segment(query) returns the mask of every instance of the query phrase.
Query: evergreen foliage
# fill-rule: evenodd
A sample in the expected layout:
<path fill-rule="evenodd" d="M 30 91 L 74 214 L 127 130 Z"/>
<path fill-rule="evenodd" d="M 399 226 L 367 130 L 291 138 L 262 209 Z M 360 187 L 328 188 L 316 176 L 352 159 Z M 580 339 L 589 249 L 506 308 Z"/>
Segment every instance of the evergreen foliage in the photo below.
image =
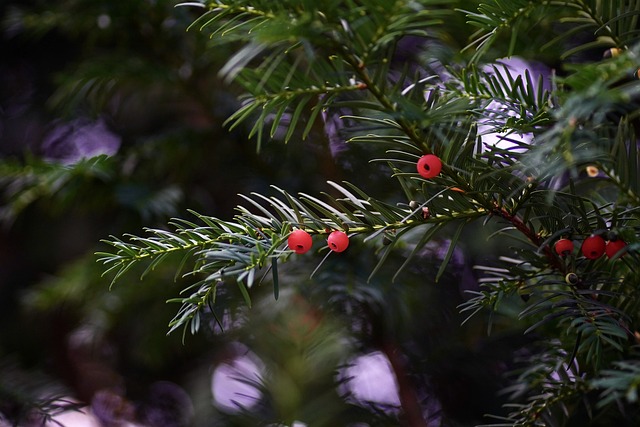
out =
<path fill-rule="evenodd" d="M 152 236 L 108 241 L 117 252 L 101 254 L 101 260 L 120 277 L 132 264 L 148 260 L 150 268 L 174 250 L 196 259 L 186 269 L 202 279 L 186 290 L 172 329 L 190 324 L 192 331 L 198 330 L 199 314 L 215 297 L 216 287 L 236 282 L 249 306 L 251 291 L 264 271 L 271 275 L 276 299 L 278 294 L 277 264 L 293 260 L 284 240 L 293 229 L 302 228 L 314 235 L 325 235 L 331 230 L 344 230 L 364 246 L 383 236 L 391 241 L 379 253 L 374 273 L 409 231 L 419 227 L 421 236 L 399 271 L 448 224 L 456 225 L 436 280 L 444 270 L 465 227 L 475 220 L 496 221 L 505 224 L 493 237 L 513 241 L 513 258 L 504 260 L 501 267 L 484 268 L 483 285 L 461 308 L 474 314 L 484 309 L 498 311 L 513 294 L 525 293 L 527 302 L 517 317 L 548 342 L 550 347 L 526 357 L 509 414 L 498 425 L 562 425 L 583 405 L 592 419 L 636 417 L 638 291 L 637 251 L 638 209 L 638 155 L 636 129 L 638 106 L 638 4 L 633 1 L 604 2 L 488 1 L 467 14 L 469 24 L 479 28 L 467 50 L 476 49 L 467 62 L 441 64 L 441 73 L 394 61 L 394 49 L 404 37 L 424 37 L 423 55 L 428 58 L 447 37 L 444 22 L 452 12 L 447 1 L 392 2 L 372 1 L 356 2 L 210 2 L 193 26 L 210 33 L 212 39 L 237 43 L 240 48 L 221 70 L 227 79 L 240 83 L 246 90 L 245 103 L 229 120 L 231 128 L 252 121 L 250 134 L 261 148 L 266 133 L 273 138 L 285 115 L 288 119 L 284 141 L 306 136 L 323 111 L 350 119 L 349 142 L 376 146 L 373 161 L 386 163 L 398 189 L 395 203 L 379 200 L 352 184 L 329 183 L 339 194 L 321 199 L 304 193 L 297 198 L 278 188 L 276 196 L 252 195 L 232 222 L 197 214 L 201 225 L 177 219 L 175 231 L 149 230 Z M 497 51 L 501 55 L 518 54 L 519 35 L 536 27 L 551 29 L 538 48 L 560 50 L 558 75 L 533 79 L 528 69 L 516 76 L 498 64 L 483 66 L 492 47 L 507 34 L 510 38 L 508 50 Z M 564 257 L 553 252 L 553 242 L 564 235 L 579 243 L 590 235 L 614 233 L 628 244 L 623 253 L 611 259 L 588 260 L 576 252 Z M 477 127 L 484 122 L 507 139 L 513 135 L 531 134 L 531 141 L 506 148 L 484 146 Z M 444 163 L 442 175 L 429 181 L 420 178 L 411 167 L 423 153 L 436 153 Z M 571 62 L 578 54 L 595 49 L 621 48 L 621 54 L 606 60 Z M 584 172 L 587 166 L 597 168 L 597 178 Z M 428 208 L 429 217 L 421 217 L 423 208 Z"/>
<path fill-rule="evenodd" d="M 449 0 L 390 1 L 386 0 L 314 1 L 212 0 L 178 5 L 202 11 L 189 28 L 209 35 L 215 49 L 226 43 L 235 52 L 219 70 L 223 79 L 244 89 L 241 106 L 226 120 L 229 129 L 244 129 L 262 153 L 271 149 L 273 140 L 295 144 L 322 128 L 333 138 L 363 149 L 368 166 L 395 186 L 394 194 L 376 194 L 375 183 L 327 182 L 326 190 L 317 195 L 271 186 L 271 192 L 244 194 L 232 220 L 192 211 L 193 219 L 174 218 L 167 227 L 148 227 L 143 234 L 105 239 L 108 249 L 96 254 L 116 289 L 129 271 L 140 268 L 145 279 L 162 265 L 171 264 L 183 288 L 172 301 L 180 305 L 168 331 L 199 332 L 214 319 L 221 328 L 238 299 L 251 309 L 269 310 L 262 291 L 267 285 L 277 301 L 290 281 L 306 282 L 311 275 L 330 307 L 364 307 L 362 317 L 380 319 L 367 311 L 381 312 L 389 328 L 410 321 L 412 294 L 403 294 L 403 276 L 413 269 L 429 274 L 425 282 L 432 292 L 443 286 L 456 265 L 456 250 L 485 235 L 509 252 L 475 267 L 480 287 L 468 290 L 460 309 L 463 329 L 484 315 L 490 333 L 512 332 L 515 323 L 523 332 L 509 366 L 506 406 L 487 421 L 490 426 L 633 425 L 640 420 L 638 404 L 640 326 L 639 256 L 640 196 L 638 140 L 640 45 L 640 1 L 568 0 L 564 1 L 484 0 L 479 3 Z M 347 232 L 360 258 L 351 267 L 368 271 L 355 285 L 334 285 L 335 276 L 323 274 L 328 263 L 350 275 L 350 269 L 323 242 L 334 229 Z M 627 244 L 621 251 L 591 259 L 583 255 L 581 244 L 592 235 Z M 422 401 L 404 394 L 400 421 L 413 426 L 431 425 Z M 301 256 L 287 248 L 287 237 L 295 229 L 305 229 L 314 239 L 313 251 Z M 436 154 L 443 162 L 442 172 L 434 179 L 423 179 L 414 166 L 423 154 Z M 259 414 L 272 421 L 292 423 L 296 418 L 274 395 L 276 414 Z M 440 246 L 437 266 L 420 270 L 435 241 Z M 466 17 L 468 42 L 460 45 L 453 21 Z M 569 254 L 557 253 L 553 244 L 562 237 L 573 241 L 576 249 Z M 505 58 L 516 54 L 528 60 L 528 68 L 514 72 Z M 104 160 L 73 166 L 72 173 L 95 173 Z M 15 212 L 25 204 L 37 184 L 15 197 Z M 335 342 L 320 337 L 318 342 L 335 358 Z M 547 74 L 534 74 L 535 60 L 552 66 Z M 369 412 L 371 425 L 385 425 L 387 415 L 376 417 Z M 399 365 L 392 360 L 401 390 L 406 390 Z M 332 425 L 329 415 L 316 425 Z M 384 305 L 394 296 L 399 303 Z"/>

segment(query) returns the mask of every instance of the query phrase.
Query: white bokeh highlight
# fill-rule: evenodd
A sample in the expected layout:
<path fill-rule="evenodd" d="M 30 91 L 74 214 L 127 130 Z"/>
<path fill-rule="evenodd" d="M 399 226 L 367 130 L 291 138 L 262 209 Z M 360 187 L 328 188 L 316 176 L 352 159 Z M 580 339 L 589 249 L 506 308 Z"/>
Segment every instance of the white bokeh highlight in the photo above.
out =
<path fill-rule="evenodd" d="M 543 89 L 548 89 L 550 75 L 550 71 L 538 64 L 534 64 L 517 57 L 502 58 L 496 62 L 496 70 L 506 81 L 510 81 L 506 73 L 514 80 L 520 75 L 525 82 L 525 71 L 529 72 L 534 89 L 537 93 L 539 78 L 542 76 Z M 511 133 L 511 134 L 495 132 L 495 124 L 488 124 L 488 119 L 483 119 L 478 122 L 478 132 L 481 137 L 484 146 L 512 150 L 518 152 L 524 152 L 527 145 L 531 144 L 534 136 L 530 133 L 523 134 Z M 500 116 L 505 114 L 505 106 L 498 101 L 493 101 L 484 109 L 488 112 L 494 111 L 498 121 L 502 120 L 506 121 L 504 117 L 500 118 Z M 492 74 L 496 71 L 491 67 L 486 67 L 484 71 Z M 507 111 L 506 117 L 515 117 L 516 113 L 513 111 Z"/>

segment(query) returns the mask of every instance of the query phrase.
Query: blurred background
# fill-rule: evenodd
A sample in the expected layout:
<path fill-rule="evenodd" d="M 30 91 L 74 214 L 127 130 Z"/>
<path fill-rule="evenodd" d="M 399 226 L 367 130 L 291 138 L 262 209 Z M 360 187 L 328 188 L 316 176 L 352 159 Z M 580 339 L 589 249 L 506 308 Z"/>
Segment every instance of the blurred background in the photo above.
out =
<path fill-rule="evenodd" d="M 198 335 L 167 334 L 167 326 L 179 306 L 165 303 L 191 282 L 174 276 L 177 261 L 164 263 L 142 281 L 134 270 L 111 288 L 94 253 L 108 248 L 99 239 L 142 232 L 143 227 L 163 228 L 175 216 L 192 220 L 186 209 L 221 218 L 232 218 L 241 193 L 274 194 L 269 185 L 312 194 L 328 191 L 325 180 L 348 180 L 393 203 L 406 203 L 386 170 L 372 168 L 362 147 L 342 148 L 336 134 L 327 135 L 319 123 L 306 142 L 270 143 L 259 152 L 242 127 L 229 131 L 222 123 L 239 105 L 237 88 L 222 83 L 216 74 L 233 51 L 233 44 L 218 45 L 196 29 L 185 31 L 201 10 L 175 7 L 176 0 L 5 0 L 0 8 L 0 425 L 123 426 L 251 426 L 260 425 L 359 426 L 416 425 L 415 413 L 432 425 L 470 426 L 481 422 L 485 413 L 500 413 L 500 391 L 514 351 L 522 346 L 521 333 L 509 319 L 509 305 L 493 319 L 494 332 L 489 338 L 482 314 L 462 327 L 457 307 L 477 285 L 472 266 L 505 249 L 486 242 L 485 230 L 469 227 L 449 269 L 438 284 L 432 281 L 447 247 L 445 236 L 428 247 L 394 284 L 390 279 L 408 252 L 400 251 L 370 283 L 366 280 L 376 261 L 378 247 L 354 244 L 343 257 L 334 257 L 310 279 L 320 257 L 304 256 L 281 271 L 282 296 L 276 302 L 268 285 L 255 290 L 257 305 L 248 310 L 231 288 L 219 291 L 216 310 Z M 449 45 L 440 47 L 455 52 L 467 42 L 462 17 L 451 22 Z"/>

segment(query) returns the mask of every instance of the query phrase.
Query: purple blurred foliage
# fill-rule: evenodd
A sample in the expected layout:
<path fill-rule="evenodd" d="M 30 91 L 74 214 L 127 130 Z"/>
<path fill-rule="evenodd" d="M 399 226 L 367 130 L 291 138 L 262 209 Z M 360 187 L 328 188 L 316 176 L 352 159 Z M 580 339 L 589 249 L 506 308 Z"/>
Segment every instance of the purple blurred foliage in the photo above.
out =
<path fill-rule="evenodd" d="M 152 384 L 143 400 L 135 402 L 129 399 L 118 389 L 103 389 L 95 393 L 91 401 L 91 411 L 103 427 L 116 427 L 132 425 L 142 425 L 146 427 L 185 427 L 190 425 L 194 414 L 194 407 L 188 394 L 177 384 L 167 381 L 160 381 Z"/>
<path fill-rule="evenodd" d="M 189 396 L 181 387 L 174 383 L 166 381 L 160 381 L 151 385 L 146 398 L 143 403 L 138 405 L 137 412 L 137 418 L 139 422 L 148 427 L 184 427 L 189 426 L 194 414 L 194 410 L 192 402 Z"/>
<path fill-rule="evenodd" d="M 511 56 L 513 57 L 502 58 L 495 61 L 499 65 L 504 65 L 511 76 L 515 79 L 518 75 L 522 75 L 524 77 L 526 71 L 529 71 L 534 88 L 538 91 L 538 81 L 541 77 L 542 89 L 548 91 L 552 90 L 551 82 L 552 70 L 546 65 L 540 62 L 531 60 L 526 60 L 517 56 Z"/>
<path fill-rule="evenodd" d="M 340 385 L 340 391 L 346 395 L 348 399 L 359 405 L 384 407 L 389 413 L 399 413 L 400 405 L 397 382 L 387 357 L 380 351 L 370 353 L 356 356 L 338 373 L 338 381 Z"/>
<path fill-rule="evenodd" d="M 529 144 L 533 142 L 533 134 L 508 133 L 499 131 L 505 126 L 507 119 L 517 115 L 512 106 L 499 101 L 493 101 L 485 107 L 486 112 L 485 117 L 479 121 L 478 131 L 482 136 L 483 143 L 486 148 L 494 146 L 504 149 L 514 150 L 518 152 L 524 151 Z M 483 71 L 489 74 L 499 74 L 505 81 L 514 80 L 521 77 L 526 86 L 527 81 L 525 77 L 528 72 L 536 94 L 541 84 L 541 90 L 551 91 L 551 82 L 552 70 L 541 62 L 527 60 L 514 56 L 512 57 L 498 59 L 494 64 L 486 65 Z"/>
<path fill-rule="evenodd" d="M 103 155 L 113 156 L 117 153 L 121 144 L 121 138 L 109 130 L 104 120 L 100 119 L 93 122 L 86 119 L 77 119 L 68 123 L 57 123 L 46 135 L 42 144 L 42 153 L 44 158 L 50 161 L 66 164 L 73 164 L 83 159 Z"/>
<path fill-rule="evenodd" d="M 124 397 L 116 390 L 104 389 L 95 393 L 91 402 L 91 411 L 100 422 L 103 427 L 119 427 L 131 422 L 135 419 L 135 405 Z"/>
<path fill-rule="evenodd" d="M 406 36 L 398 41 L 391 62 L 388 79 L 391 84 L 395 84 L 402 78 L 406 78 L 403 88 L 433 73 L 424 68 L 419 57 L 425 50 L 430 40 L 424 37 L 412 36 Z M 327 109 L 322 112 L 322 118 L 324 122 L 324 130 L 329 143 L 330 152 L 335 160 L 344 162 L 343 167 L 352 168 L 343 158 L 348 149 L 346 141 L 348 137 L 347 130 L 357 123 L 343 117 L 354 113 L 350 108 L 338 108 L 336 109 Z M 437 68 L 444 69 L 440 66 L 433 64 Z"/>
<path fill-rule="evenodd" d="M 459 245 L 456 244 L 446 270 L 453 275 L 454 279 L 459 285 L 459 289 L 462 294 L 469 290 L 478 290 L 478 284 L 469 261 L 466 259 L 464 251 Z M 426 265 L 432 265 L 434 259 L 439 260 L 435 263 L 443 262 L 452 242 L 448 239 L 443 240 L 433 240 L 426 245 L 419 253 L 419 258 L 428 261 Z M 418 274 L 425 274 L 419 272 L 422 270 L 419 264 L 410 269 Z"/>
<path fill-rule="evenodd" d="M 116 347 L 106 339 L 101 333 L 91 326 L 82 326 L 70 333 L 67 339 L 67 361 L 63 363 L 68 364 L 74 383 L 74 387 L 80 398 L 88 400 L 99 390 L 120 390 L 124 388 L 124 378 L 117 372 L 116 363 L 118 355 Z"/>
<path fill-rule="evenodd" d="M 342 118 L 343 115 L 348 115 L 352 113 L 350 109 L 342 108 L 340 109 L 326 109 L 322 111 L 322 118 L 324 122 L 324 130 L 329 143 L 329 146 L 331 154 L 334 159 L 339 159 L 343 153 L 347 151 L 346 137 L 344 133 L 345 122 Z"/>
<path fill-rule="evenodd" d="M 424 37 L 414 36 L 405 36 L 398 41 L 392 58 L 390 70 L 391 74 L 390 79 L 394 83 L 398 80 L 403 72 L 409 77 L 421 79 L 432 73 L 425 69 L 424 65 L 421 60 L 420 55 L 434 42 Z"/>
<path fill-rule="evenodd" d="M 211 389 L 214 405 L 226 413 L 234 413 L 246 410 L 251 410 L 263 398 L 261 390 L 257 386 L 262 380 L 266 368 L 261 359 L 246 346 L 238 341 L 227 344 L 221 354 L 221 359 L 217 364 L 211 376 Z"/>

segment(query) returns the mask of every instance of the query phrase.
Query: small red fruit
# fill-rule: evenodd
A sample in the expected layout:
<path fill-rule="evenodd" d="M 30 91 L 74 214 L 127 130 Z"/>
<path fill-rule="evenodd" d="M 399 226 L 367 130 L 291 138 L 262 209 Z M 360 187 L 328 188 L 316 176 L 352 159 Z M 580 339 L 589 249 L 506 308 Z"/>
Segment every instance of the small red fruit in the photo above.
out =
<path fill-rule="evenodd" d="M 424 178 L 429 179 L 437 176 L 441 171 L 442 167 L 442 163 L 440 159 L 436 156 L 432 154 L 428 154 L 422 156 L 417 163 L 417 170 L 420 175 Z"/>
<path fill-rule="evenodd" d="M 582 245 L 581 250 L 583 254 L 586 258 L 594 260 L 600 257 L 605 253 L 606 245 L 605 240 L 600 236 L 596 235 L 592 235 L 585 239 Z"/>
<path fill-rule="evenodd" d="M 307 232 L 303 230 L 298 229 L 293 231 L 289 236 L 287 240 L 288 245 L 291 250 L 298 254 L 303 254 L 310 250 L 312 246 L 312 239 L 311 235 Z"/>
<path fill-rule="evenodd" d="M 574 243 L 570 240 L 565 238 L 561 238 L 555 243 L 554 248 L 557 254 L 564 257 L 569 255 L 573 252 L 574 248 Z"/>
<path fill-rule="evenodd" d="M 349 243 L 349 239 L 346 233 L 339 231 L 334 231 L 328 235 L 327 243 L 330 249 L 335 252 L 342 252 L 347 249 Z"/>
<path fill-rule="evenodd" d="M 623 240 L 619 239 L 615 240 L 610 240 L 606 245 L 605 252 L 608 258 L 612 258 L 613 257 L 621 250 L 626 246 L 626 244 Z"/>

